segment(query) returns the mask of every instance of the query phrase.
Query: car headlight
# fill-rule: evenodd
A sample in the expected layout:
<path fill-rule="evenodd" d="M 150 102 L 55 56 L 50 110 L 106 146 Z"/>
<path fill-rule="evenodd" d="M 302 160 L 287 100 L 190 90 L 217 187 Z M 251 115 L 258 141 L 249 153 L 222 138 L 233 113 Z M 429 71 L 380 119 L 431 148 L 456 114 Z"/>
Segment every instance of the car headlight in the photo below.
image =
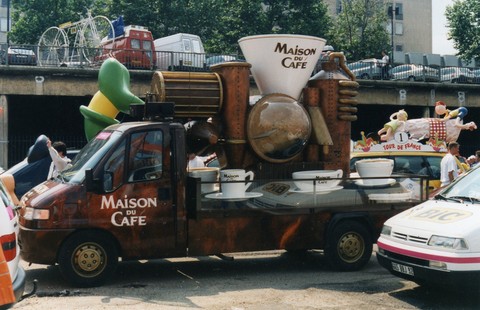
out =
<path fill-rule="evenodd" d="M 445 237 L 441 236 L 433 235 L 430 239 L 428 243 L 429 246 L 441 247 L 450 249 L 461 250 L 468 250 L 468 247 L 466 243 L 463 239 L 459 238 Z"/>
<path fill-rule="evenodd" d="M 25 210 L 25 212 L 23 216 L 26 220 L 48 220 L 49 218 L 49 210 L 47 209 L 37 209 L 30 207 L 26 207 Z"/>
<path fill-rule="evenodd" d="M 390 226 L 386 225 L 385 224 L 382 228 L 381 234 L 383 235 L 390 236 L 391 234 L 392 228 Z"/>

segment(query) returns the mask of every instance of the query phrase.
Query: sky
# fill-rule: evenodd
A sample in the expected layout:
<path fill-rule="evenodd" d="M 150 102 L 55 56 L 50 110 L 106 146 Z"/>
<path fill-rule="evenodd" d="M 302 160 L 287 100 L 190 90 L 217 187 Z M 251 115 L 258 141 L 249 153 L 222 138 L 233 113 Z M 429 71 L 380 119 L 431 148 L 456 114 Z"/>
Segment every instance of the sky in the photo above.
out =
<path fill-rule="evenodd" d="M 453 4 L 454 0 L 432 0 L 432 52 L 435 54 L 442 54 L 453 55 L 457 53 L 453 46 L 453 42 L 447 39 L 447 32 L 446 23 L 447 23 L 445 15 L 444 16 L 446 6 Z"/>

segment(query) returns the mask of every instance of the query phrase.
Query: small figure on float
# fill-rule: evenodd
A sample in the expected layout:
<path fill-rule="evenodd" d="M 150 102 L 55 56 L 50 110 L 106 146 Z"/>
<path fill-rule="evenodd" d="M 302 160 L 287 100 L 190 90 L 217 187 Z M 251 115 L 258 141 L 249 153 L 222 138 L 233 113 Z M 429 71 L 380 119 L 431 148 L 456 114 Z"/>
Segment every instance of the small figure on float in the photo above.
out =
<path fill-rule="evenodd" d="M 468 113 L 468 109 L 464 107 L 460 107 L 456 109 L 451 111 L 446 108 L 446 104 L 440 100 L 435 103 L 435 110 L 436 114 L 440 116 L 445 115 L 441 120 L 445 122 L 451 119 L 455 119 L 455 126 L 461 129 L 465 129 L 472 130 L 477 129 L 476 125 L 473 121 L 463 125 L 463 119 Z"/>
<path fill-rule="evenodd" d="M 404 131 L 404 125 L 408 118 L 408 115 L 405 110 L 402 109 L 397 112 L 393 113 L 390 117 L 390 121 L 384 125 L 384 127 L 378 131 L 378 135 L 380 136 L 380 140 L 383 141 L 389 141 L 393 139 L 394 137 L 395 132 L 398 130 Z"/>

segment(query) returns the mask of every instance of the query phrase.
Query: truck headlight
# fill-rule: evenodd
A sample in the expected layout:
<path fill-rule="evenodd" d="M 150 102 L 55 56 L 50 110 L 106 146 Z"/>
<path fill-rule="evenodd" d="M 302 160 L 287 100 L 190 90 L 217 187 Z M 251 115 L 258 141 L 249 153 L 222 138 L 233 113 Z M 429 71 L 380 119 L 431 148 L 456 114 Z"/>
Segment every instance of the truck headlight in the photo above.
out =
<path fill-rule="evenodd" d="M 433 235 L 430 239 L 428 243 L 429 246 L 441 247 L 450 249 L 461 250 L 468 250 L 468 247 L 463 239 L 459 238 L 445 237 L 441 236 Z"/>
<path fill-rule="evenodd" d="M 25 212 L 23 216 L 26 220 L 48 220 L 49 218 L 49 210 L 47 209 L 37 209 L 30 207 L 26 207 L 25 210 Z"/>
<path fill-rule="evenodd" d="M 390 236 L 391 234 L 392 228 L 390 226 L 386 225 L 385 224 L 382 228 L 381 234 L 383 235 Z"/>

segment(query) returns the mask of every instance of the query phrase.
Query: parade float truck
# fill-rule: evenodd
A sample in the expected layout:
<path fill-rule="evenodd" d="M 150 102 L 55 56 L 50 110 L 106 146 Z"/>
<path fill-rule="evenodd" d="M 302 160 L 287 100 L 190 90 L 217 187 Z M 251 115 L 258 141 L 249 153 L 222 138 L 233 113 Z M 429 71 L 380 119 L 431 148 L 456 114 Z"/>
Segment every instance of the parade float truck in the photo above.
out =
<path fill-rule="evenodd" d="M 346 271 L 360 270 L 372 256 L 372 248 L 386 219 L 424 200 L 424 192 L 413 192 L 396 182 L 389 165 L 386 173 L 366 178 L 349 178 L 349 170 L 351 121 L 356 120 L 358 84 L 348 72 L 342 53 L 332 53 L 320 72 L 310 77 L 325 42 L 319 38 L 297 35 L 261 35 L 243 38 L 238 41 L 248 62 L 232 62 L 212 66 L 212 72 L 155 72 L 145 104 L 133 96 L 128 90 L 128 70 L 112 59 L 104 62 L 99 73 L 99 90 L 88 107 L 81 107 L 89 142 L 76 157 L 70 169 L 32 189 L 21 198 L 19 212 L 21 256 L 29 263 L 57 265 L 65 278 L 75 286 L 96 286 L 111 278 L 118 261 L 178 257 L 216 255 L 231 260 L 229 253 L 280 249 L 288 251 L 323 250 L 327 261 L 336 269 Z M 217 154 L 219 167 L 188 168 L 188 155 L 213 153 Z M 114 119 L 118 111 L 128 112 L 133 119 L 140 116 L 143 120 L 119 123 Z M 250 71 L 261 95 L 250 96 Z"/>

